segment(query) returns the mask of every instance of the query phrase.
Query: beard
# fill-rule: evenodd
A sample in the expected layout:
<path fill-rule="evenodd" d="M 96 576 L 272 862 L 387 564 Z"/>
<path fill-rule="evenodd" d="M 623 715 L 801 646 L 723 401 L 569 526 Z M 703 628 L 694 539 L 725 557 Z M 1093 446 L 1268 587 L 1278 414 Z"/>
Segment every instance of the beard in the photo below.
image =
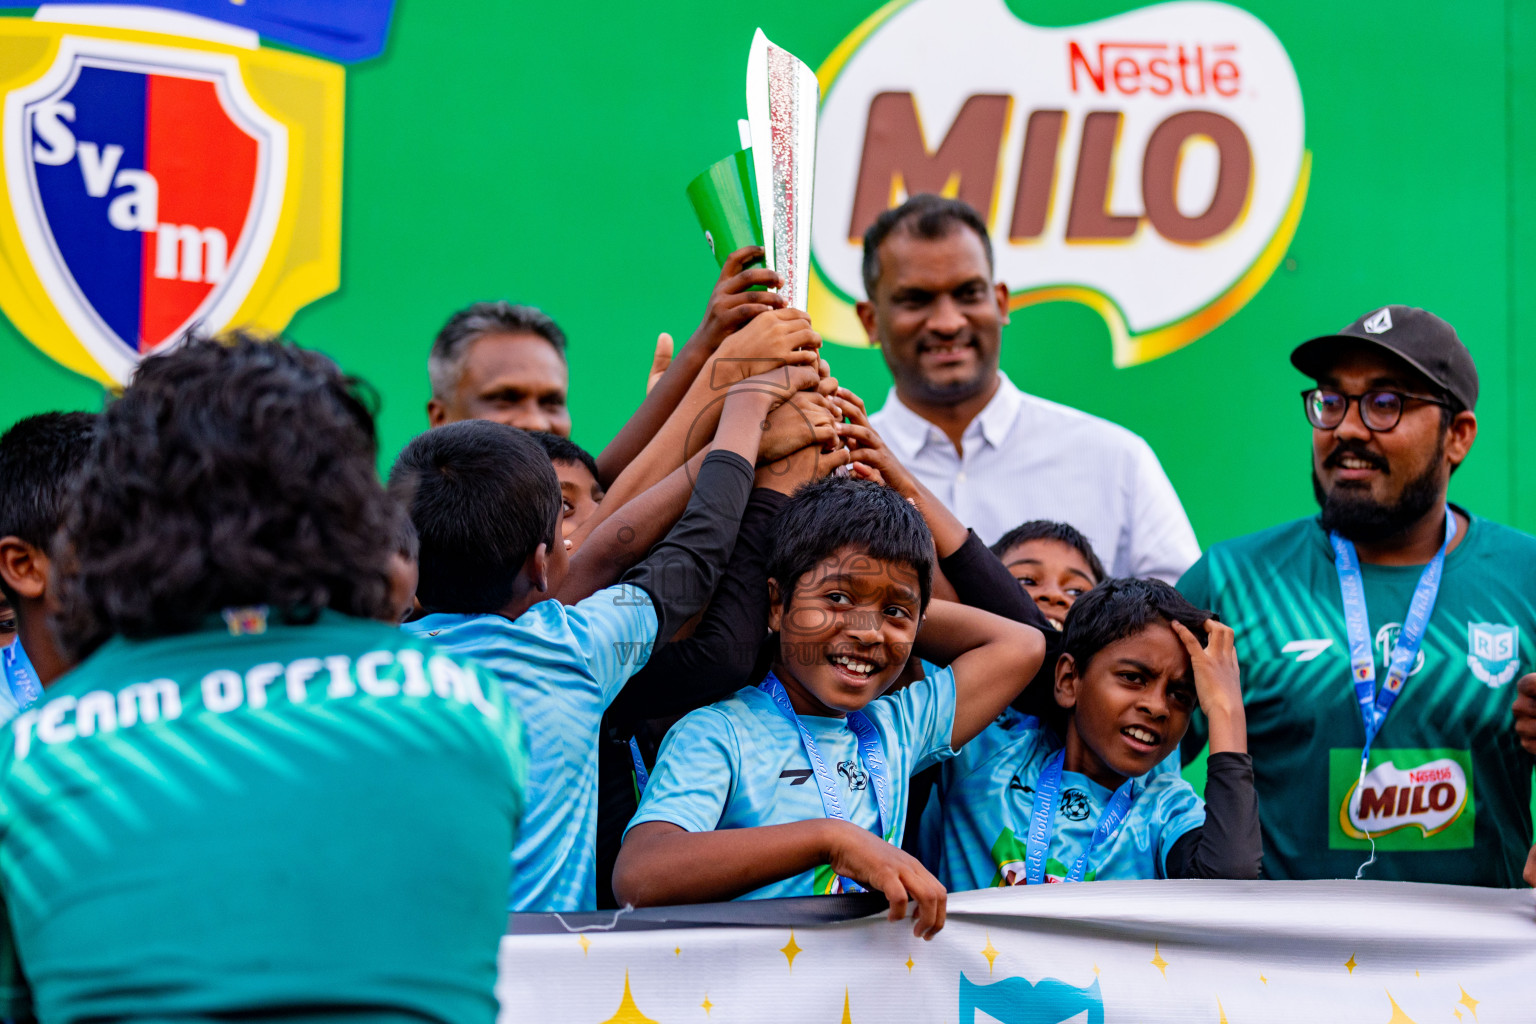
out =
<path fill-rule="evenodd" d="M 1445 482 L 1442 477 L 1444 443 L 1443 436 L 1438 442 L 1433 456 L 1424 470 L 1406 483 L 1394 504 L 1382 504 L 1371 497 L 1368 491 L 1336 487 L 1331 493 L 1324 490 L 1315 466 L 1312 471 L 1314 494 L 1321 509 L 1320 521 L 1324 530 L 1337 533 L 1353 542 L 1378 543 L 1400 536 L 1444 501 Z M 1331 459 L 1342 453 L 1337 449 Z"/>

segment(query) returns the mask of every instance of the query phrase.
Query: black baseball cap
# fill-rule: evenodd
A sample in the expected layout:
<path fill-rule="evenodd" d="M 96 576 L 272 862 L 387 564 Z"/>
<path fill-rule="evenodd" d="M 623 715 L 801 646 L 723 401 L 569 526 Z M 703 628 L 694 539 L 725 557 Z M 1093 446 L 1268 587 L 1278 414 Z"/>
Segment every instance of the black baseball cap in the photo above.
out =
<path fill-rule="evenodd" d="M 1468 410 L 1474 410 L 1479 391 L 1478 374 L 1471 355 L 1450 324 L 1426 310 L 1404 305 L 1389 305 L 1367 313 L 1336 334 L 1313 338 L 1299 345 L 1291 354 L 1291 362 L 1300 372 L 1319 380 L 1331 367 L 1343 343 L 1374 345 L 1404 361 L 1452 396 Z"/>

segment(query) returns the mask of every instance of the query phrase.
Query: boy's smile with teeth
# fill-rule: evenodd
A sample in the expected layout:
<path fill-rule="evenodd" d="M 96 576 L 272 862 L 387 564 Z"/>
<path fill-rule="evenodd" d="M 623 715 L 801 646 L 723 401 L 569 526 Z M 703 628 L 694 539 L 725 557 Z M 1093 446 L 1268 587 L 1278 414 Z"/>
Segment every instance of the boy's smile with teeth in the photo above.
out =
<path fill-rule="evenodd" d="M 770 590 L 770 627 L 780 636 L 780 652 L 773 668 L 798 714 L 837 716 L 860 710 L 883 693 L 904 667 L 921 619 L 918 573 L 909 565 L 876 559 L 864 551 L 844 547 L 818 563 L 797 580 L 788 601 L 783 601 L 776 586 Z"/>

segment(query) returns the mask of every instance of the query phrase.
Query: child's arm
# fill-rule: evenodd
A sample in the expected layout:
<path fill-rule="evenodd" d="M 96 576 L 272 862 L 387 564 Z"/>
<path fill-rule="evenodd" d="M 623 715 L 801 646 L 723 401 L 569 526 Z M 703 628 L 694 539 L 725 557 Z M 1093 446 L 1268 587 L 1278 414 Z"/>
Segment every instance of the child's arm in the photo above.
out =
<path fill-rule="evenodd" d="M 773 543 L 772 524 L 788 498 L 776 491 L 760 487 L 751 492 L 730 559 L 700 621 L 689 637 L 670 641 L 658 647 L 646 665 L 629 680 L 608 710 L 609 719 L 625 734 L 633 731 L 636 720 L 681 714 L 721 698 L 763 677 L 758 667 L 760 647 L 768 635 L 767 562 Z"/>
<path fill-rule="evenodd" d="M 597 511 L 572 535 L 579 547 L 605 518 L 683 464 L 706 444 L 723 412 L 722 398 L 729 388 L 757 373 L 761 379 L 776 376 L 782 381 L 786 373 L 807 367 L 818 368 L 821 340 L 802 311 L 779 309 L 757 315 L 744 327 L 730 336 L 701 369 L 684 397 L 652 439 L 615 480 Z M 749 461 L 755 464 L 761 420 L 753 434 Z"/>
<path fill-rule="evenodd" d="M 958 749 L 994 720 L 1039 670 L 1045 651 L 1045 640 L 1041 630 L 981 610 L 948 602 L 931 600 L 913 649 L 916 655 L 941 664 L 948 664 L 955 677 L 956 700 L 950 747 Z"/>
<path fill-rule="evenodd" d="M 1210 619 L 1205 624 L 1209 642 L 1203 648 L 1196 637 L 1178 621 L 1171 624 L 1189 653 L 1199 701 L 1209 723 L 1210 751 L 1205 797 L 1206 822 L 1177 839 L 1167 857 L 1164 871 L 1169 878 L 1208 878 L 1257 879 L 1263 857 L 1251 756 L 1247 753 L 1245 720 L 1233 629 Z"/>
<path fill-rule="evenodd" d="M 914 858 L 857 825 L 836 819 L 817 819 L 783 824 L 692 833 L 666 821 L 646 821 L 632 827 L 625 838 L 614 872 L 614 892 L 621 903 L 644 906 L 727 900 L 828 863 L 835 872 L 885 895 L 890 905 L 889 920 L 905 918 L 909 900 L 917 903 L 914 934 L 928 940 L 943 926 L 946 912 L 946 894 L 942 885 Z"/>
<path fill-rule="evenodd" d="M 787 301 L 775 291 L 750 291 L 753 286 L 781 287 L 783 281 L 777 273 L 764 267 L 745 268 L 763 257 L 762 247 L 750 246 L 732 253 L 726 260 L 711 294 L 703 321 L 647 394 L 640 407 L 596 458 L 599 481 L 606 490 L 660 429 L 724 339 L 761 313 L 785 306 Z"/>
<path fill-rule="evenodd" d="M 656 638 L 665 641 L 706 604 L 734 547 L 741 518 L 751 489 L 755 462 L 762 433 L 761 424 L 770 412 L 796 391 L 815 386 L 819 376 L 816 366 L 787 366 L 743 380 L 729 389 L 711 445 L 684 515 L 640 563 L 623 575 L 623 581 L 645 590 L 655 606 L 658 623 Z M 726 477 L 717 485 L 714 476 Z"/>

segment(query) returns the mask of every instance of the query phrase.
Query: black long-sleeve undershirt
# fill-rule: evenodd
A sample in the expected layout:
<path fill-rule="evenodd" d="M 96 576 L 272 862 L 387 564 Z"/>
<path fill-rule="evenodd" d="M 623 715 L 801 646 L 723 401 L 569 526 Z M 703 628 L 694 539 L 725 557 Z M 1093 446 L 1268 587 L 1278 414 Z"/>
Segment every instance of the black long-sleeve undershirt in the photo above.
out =
<path fill-rule="evenodd" d="M 1219 752 L 1209 756 L 1205 791 L 1206 823 L 1180 837 L 1169 852 L 1164 865 L 1168 878 L 1211 878 L 1249 880 L 1259 878 L 1262 860 L 1262 847 L 1251 756 L 1247 753 Z"/>

